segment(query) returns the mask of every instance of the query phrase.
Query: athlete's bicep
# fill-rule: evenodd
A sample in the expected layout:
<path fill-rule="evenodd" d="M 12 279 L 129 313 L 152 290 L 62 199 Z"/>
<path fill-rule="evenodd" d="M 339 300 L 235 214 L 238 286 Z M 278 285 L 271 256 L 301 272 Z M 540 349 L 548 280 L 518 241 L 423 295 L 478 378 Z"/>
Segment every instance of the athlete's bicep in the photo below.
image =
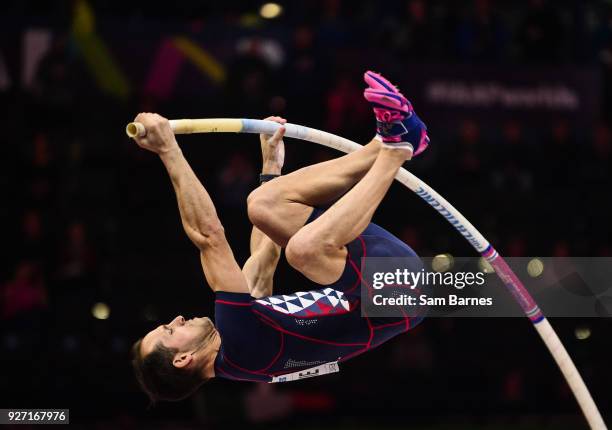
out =
<path fill-rule="evenodd" d="M 200 247 L 200 258 L 204 274 L 207 281 L 213 291 L 221 291 L 241 293 L 249 293 L 249 290 L 246 279 L 234 257 L 233 253 L 227 241 L 223 241 L 213 246 Z"/>

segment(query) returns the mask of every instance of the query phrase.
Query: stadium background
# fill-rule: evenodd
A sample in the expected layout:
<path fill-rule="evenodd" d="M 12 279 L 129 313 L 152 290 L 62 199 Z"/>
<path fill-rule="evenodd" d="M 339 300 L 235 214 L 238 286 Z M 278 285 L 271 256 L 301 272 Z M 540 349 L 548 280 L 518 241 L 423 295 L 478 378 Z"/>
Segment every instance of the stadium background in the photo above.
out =
<path fill-rule="evenodd" d="M 392 1 L 380 2 L 328 0 L 283 3 L 280 16 L 263 19 L 259 1 L 182 2 L 4 1 L 0 18 L 1 189 L 0 222 L 0 407 L 70 407 L 73 422 L 98 428 L 232 428 L 243 424 L 263 428 L 584 428 L 577 406 L 560 373 L 527 319 L 429 320 L 411 333 L 345 365 L 340 374 L 279 386 L 211 382 L 189 401 L 147 409 L 146 397 L 138 391 L 127 360 L 130 344 L 147 329 L 176 315 L 210 315 L 213 296 L 202 278 L 197 252 L 183 234 L 171 186 L 159 159 L 128 141 L 122 128 L 140 111 L 158 112 L 168 117 L 263 117 L 272 114 L 365 143 L 374 128 L 371 112 L 362 97 L 362 71 L 373 68 L 398 83 L 429 127 L 432 146 L 408 167 L 460 209 L 505 256 L 608 256 L 612 254 L 609 189 L 612 163 L 612 4 L 607 1 Z M 244 198 L 257 184 L 260 160 L 257 136 L 209 135 L 178 138 L 189 161 L 212 195 L 239 263 L 247 259 L 249 227 Z M 374 219 L 405 240 L 421 255 L 473 255 L 473 250 L 444 220 L 412 194 L 395 185 Z M 557 319 L 552 321 L 608 420 L 612 418 L 610 319 Z M 312 145 L 288 141 L 285 172 L 338 154 Z M 282 261 L 274 283 L 278 292 L 298 290 L 304 282 Z"/>

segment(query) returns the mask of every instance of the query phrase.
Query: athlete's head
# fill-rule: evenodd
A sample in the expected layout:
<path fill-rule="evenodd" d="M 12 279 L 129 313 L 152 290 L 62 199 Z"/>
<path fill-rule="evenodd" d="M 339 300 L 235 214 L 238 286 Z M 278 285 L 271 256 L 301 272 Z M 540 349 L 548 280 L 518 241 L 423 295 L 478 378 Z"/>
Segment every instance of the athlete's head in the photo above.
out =
<path fill-rule="evenodd" d="M 180 400 L 190 395 L 201 385 L 208 380 L 206 370 L 215 356 L 218 334 L 210 318 L 197 318 L 186 320 L 182 316 L 178 316 L 168 324 L 159 326 L 137 341 L 132 348 L 132 364 L 139 384 L 153 402 L 161 400 Z"/>

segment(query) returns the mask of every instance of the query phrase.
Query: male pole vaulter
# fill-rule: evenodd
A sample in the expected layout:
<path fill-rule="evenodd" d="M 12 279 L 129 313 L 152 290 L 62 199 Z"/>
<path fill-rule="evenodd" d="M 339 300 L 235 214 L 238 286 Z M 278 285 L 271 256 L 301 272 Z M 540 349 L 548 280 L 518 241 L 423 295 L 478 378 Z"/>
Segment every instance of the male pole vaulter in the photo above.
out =
<path fill-rule="evenodd" d="M 377 137 L 356 152 L 280 176 L 284 160 L 283 126 L 272 136 L 260 135 L 263 155 L 262 184 L 248 197 L 248 214 L 254 226 L 250 242 L 251 255 L 241 270 L 236 262 L 211 199 L 183 156 L 167 120 L 156 114 L 142 113 L 135 118 L 146 126 L 147 135 L 135 139 L 139 146 L 157 153 L 166 167 L 174 187 L 185 232 L 199 249 L 205 277 L 215 294 L 215 324 L 208 318 L 185 319 L 181 316 L 152 330 L 134 344 L 133 365 L 140 385 L 153 401 L 183 399 L 212 377 L 244 381 L 285 381 L 337 371 L 337 364 L 376 347 L 393 337 L 410 329 L 420 322 L 420 318 L 370 318 L 360 313 L 360 257 L 417 257 L 412 249 L 390 233 L 370 221 L 403 162 L 424 150 L 429 142 L 425 127 L 406 98 L 389 82 L 378 74 L 367 72 L 364 77 L 368 87 L 363 94 L 373 107 L 377 122 Z M 285 248 L 286 260 L 313 283 L 290 295 L 272 295 L 273 278 L 281 247 Z M 268 119 L 284 124 L 284 118 L 272 117 Z"/>

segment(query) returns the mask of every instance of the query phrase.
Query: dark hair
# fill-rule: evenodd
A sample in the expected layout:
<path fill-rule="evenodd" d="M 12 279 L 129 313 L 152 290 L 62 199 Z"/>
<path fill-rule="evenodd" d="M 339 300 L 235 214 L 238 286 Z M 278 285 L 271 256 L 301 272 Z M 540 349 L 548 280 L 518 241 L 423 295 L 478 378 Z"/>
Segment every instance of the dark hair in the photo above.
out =
<path fill-rule="evenodd" d="M 193 393 L 204 383 L 208 380 L 201 375 L 197 369 L 178 368 L 174 366 L 173 359 L 178 350 L 165 347 L 159 342 L 149 354 L 143 356 L 141 349 L 142 339 L 140 339 L 132 346 L 132 364 L 135 374 L 140 386 L 149 397 L 153 405 L 160 400 L 171 401 L 176 401 L 184 399 Z"/>

